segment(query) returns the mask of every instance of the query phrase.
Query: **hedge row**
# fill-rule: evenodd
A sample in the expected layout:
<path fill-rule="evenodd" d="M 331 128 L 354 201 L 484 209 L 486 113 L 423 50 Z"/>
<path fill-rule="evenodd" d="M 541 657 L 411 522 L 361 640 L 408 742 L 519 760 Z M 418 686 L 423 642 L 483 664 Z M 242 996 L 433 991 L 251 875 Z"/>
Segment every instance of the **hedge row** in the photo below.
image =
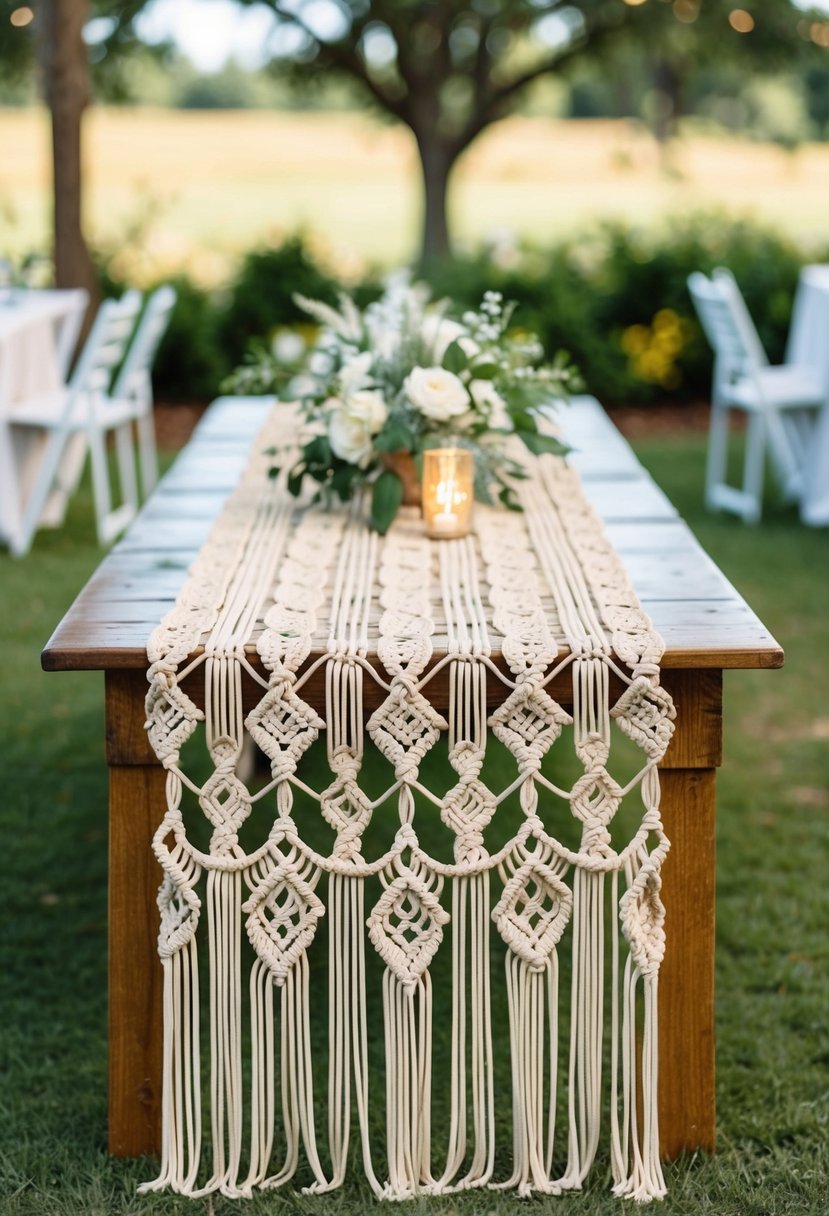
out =
<path fill-rule="evenodd" d="M 708 395 L 713 358 L 696 319 L 687 288 L 688 274 L 726 264 L 736 275 L 772 363 L 783 357 L 795 288 L 803 260 L 829 261 L 829 249 L 805 252 L 780 234 L 756 223 L 715 214 L 697 214 L 646 232 L 608 223 L 546 249 L 501 247 L 452 258 L 426 275 L 436 298 L 449 298 L 461 309 L 479 303 L 484 290 L 495 289 L 517 302 L 516 323 L 538 333 L 550 354 L 565 348 L 582 371 L 588 389 L 608 405 L 670 398 L 678 402 Z M 379 277 L 371 274 L 358 284 L 344 284 L 315 261 L 299 236 L 277 247 L 254 250 L 243 259 L 234 281 L 220 291 L 206 293 L 183 274 L 174 279 L 179 301 L 155 365 L 156 399 L 167 401 L 208 400 L 217 394 L 223 378 L 240 362 L 250 341 L 266 339 L 279 328 L 308 321 L 292 299 L 295 292 L 333 302 L 344 289 L 364 303 L 380 291 Z M 113 292 L 125 286 L 105 279 L 106 287 Z"/>

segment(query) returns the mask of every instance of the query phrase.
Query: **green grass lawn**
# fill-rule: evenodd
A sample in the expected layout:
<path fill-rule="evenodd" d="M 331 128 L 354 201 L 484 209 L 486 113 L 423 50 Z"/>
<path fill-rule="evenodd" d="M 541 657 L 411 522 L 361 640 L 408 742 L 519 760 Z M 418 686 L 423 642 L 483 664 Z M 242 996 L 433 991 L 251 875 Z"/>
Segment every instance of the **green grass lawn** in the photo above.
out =
<path fill-rule="evenodd" d="M 770 501 L 762 526 L 750 530 L 731 518 L 707 516 L 701 509 L 703 439 L 658 439 L 639 442 L 638 451 L 714 557 L 787 650 L 786 666 L 779 672 L 734 672 L 726 677 L 725 761 L 719 780 L 718 1083 L 719 1151 L 669 1165 L 665 1213 L 759 1216 L 827 1212 L 829 1179 L 829 703 L 825 686 L 829 651 L 829 533 L 802 528 L 793 510 Z M 94 674 L 42 674 L 38 655 L 50 632 L 97 562 L 89 499 L 80 496 L 62 533 L 40 535 L 31 556 L 16 563 L 0 552 L 0 644 L 4 658 L 3 696 L 0 700 L 2 876 L 0 887 L 0 1211 L 5 1216 L 98 1216 L 133 1213 L 282 1212 L 355 1213 L 373 1205 L 366 1187 L 358 1182 L 324 1200 L 277 1192 L 247 1202 L 136 1196 L 136 1183 L 153 1176 L 153 1162 L 112 1160 L 106 1154 L 106 773 L 103 754 L 102 678 Z M 484 1192 L 409 1204 L 415 1213 L 505 1213 L 516 1209 L 514 1196 Z M 584 1193 L 544 1202 L 544 1210 L 596 1215 L 622 1211 L 599 1167 Z"/>

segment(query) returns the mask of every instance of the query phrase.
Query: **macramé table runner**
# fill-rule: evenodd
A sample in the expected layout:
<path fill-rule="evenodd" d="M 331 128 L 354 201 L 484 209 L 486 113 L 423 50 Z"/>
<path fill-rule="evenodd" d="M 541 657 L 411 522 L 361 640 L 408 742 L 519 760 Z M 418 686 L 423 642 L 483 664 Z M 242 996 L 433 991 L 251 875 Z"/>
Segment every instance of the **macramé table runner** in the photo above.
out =
<path fill-rule="evenodd" d="M 581 1186 L 605 1136 L 616 1194 L 645 1201 L 664 1195 L 657 1127 L 657 981 L 664 945 L 660 868 L 668 847 L 660 818 L 658 764 L 670 741 L 674 708 L 658 680 L 662 647 L 574 474 L 558 457 L 528 458 L 522 514 L 475 506 L 474 534 L 460 541 L 429 541 L 415 512 L 404 510 L 384 539 L 367 530 L 360 501 L 330 513 L 298 503 L 267 472 L 266 448 L 285 441 L 285 407 L 277 408 L 255 444 L 248 469 L 198 557 L 177 602 L 148 642 L 147 729 L 167 773 L 167 810 L 153 843 L 161 868 L 159 949 L 164 971 L 163 1151 L 160 1175 L 144 1188 L 241 1196 L 285 1183 L 297 1171 L 317 1194 L 343 1184 L 352 1140 L 374 1194 L 391 1200 L 487 1185 L 554 1194 Z M 269 760 L 270 775 L 242 780 L 248 740 Z M 431 680 L 448 666 L 449 704 L 445 718 L 429 700 Z M 572 674 L 572 715 L 545 690 L 565 670 Z M 303 687 L 323 668 L 325 718 L 303 699 Z M 541 764 L 554 744 L 574 773 L 557 784 Z M 451 1108 L 448 1122 L 432 1128 L 435 1069 Z M 187 696 L 181 681 L 198 670 L 205 681 L 205 712 Z M 262 686 L 258 704 L 244 716 L 242 673 Z M 496 1026 L 495 984 L 505 984 L 509 1032 Z M 495 1160 L 501 1125 L 512 1138 L 511 1160 Z M 202 721 L 208 776 L 187 776 L 197 764 Z M 434 1030 L 450 1043 L 440 1064 L 432 1058 Z M 623 777 L 614 771 L 616 752 L 636 757 Z M 327 1039 L 312 1041 L 327 1011 Z M 379 707 L 364 720 L 364 697 Z"/>

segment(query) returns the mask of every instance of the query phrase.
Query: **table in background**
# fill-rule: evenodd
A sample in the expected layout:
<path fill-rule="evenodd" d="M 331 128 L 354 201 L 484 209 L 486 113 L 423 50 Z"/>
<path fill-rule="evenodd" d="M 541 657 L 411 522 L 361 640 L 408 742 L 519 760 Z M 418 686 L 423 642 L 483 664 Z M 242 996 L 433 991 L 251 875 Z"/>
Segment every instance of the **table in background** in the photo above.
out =
<path fill-rule="evenodd" d="M 87 292 L 76 290 L 11 289 L 0 294 L 0 542 L 10 542 L 18 533 L 21 514 L 31 482 L 36 476 L 42 445 L 41 438 L 27 430 L 21 433 L 13 424 L 14 407 L 29 397 L 57 391 L 65 382 L 88 301 Z M 53 494 L 44 509 L 43 523 L 61 519 L 65 503 L 59 494 Z M 76 444 L 65 458 L 76 464 L 81 454 Z"/>
<path fill-rule="evenodd" d="M 672 848 L 664 867 L 667 949 L 660 979 L 660 1077 L 671 1082 L 660 1089 L 661 1146 L 665 1157 L 696 1148 L 713 1149 L 715 1140 L 714 1001 L 715 772 L 721 761 L 722 669 L 779 667 L 784 659 L 780 647 L 703 550 L 595 400 L 578 398 L 559 416 L 588 498 L 603 518 L 607 535 L 621 556 L 642 603 L 666 643 L 661 680 L 677 704 L 677 729 L 661 767 L 663 817 Z M 150 632 L 171 607 L 189 566 L 246 464 L 250 444 L 271 408 L 271 400 L 224 398 L 213 404 L 185 450 L 117 547 L 107 556 L 56 630 L 41 656 L 45 670 L 101 670 L 105 671 L 107 761 L 110 768 L 109 964 L 110 990 L 110 1150 L 119 1155 L 136 1155 L 159 1147 L 162 1026 L 162 970 L 158 961 L 156 892 L 162 874 L 151 851 L 151 838 L 165 807 L 165 775 L 151 749 L 144 728 L 147 660 L 145 648 Z M 325 688 L 321 674 L 316 691 L 311 680 L 303 696 L 320 710 Z M 547 690 L 557 701 L 569 703 L 565 678 Z M 440 699 L 439 677 L 432 683 L 435 702 Z M 196 700 L 199 681 L 186 689 Z"/>
<path fill-rule="evenodd" d="M 800 511 L 803 522 L 813 526 L 829 526 L 829 265 L 809 265 L 802 268 L 795 300 L 785 362 L 814 367 L 820 374 L 825 393 L 825 401 L 818 418 L 810 450 Z"/>

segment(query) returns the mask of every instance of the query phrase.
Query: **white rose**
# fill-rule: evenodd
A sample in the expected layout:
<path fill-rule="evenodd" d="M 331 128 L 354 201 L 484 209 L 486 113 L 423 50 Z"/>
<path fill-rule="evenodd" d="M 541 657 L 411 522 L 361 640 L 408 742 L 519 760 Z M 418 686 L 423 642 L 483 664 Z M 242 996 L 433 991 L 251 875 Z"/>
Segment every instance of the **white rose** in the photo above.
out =
<path fill-rule="evenodd" d="M 403 385 L 404 391 L 410 402 L 426 417 L 437 422 L 443 422 L 463 414 L 468 410 L 470 402 L 466 388 L 457 376 L 442 367 L 421 368 L 417 367 L 408 375 Z"/>
<path fill-rule="evenodd" d="M 426 346 L 432 353 L 435 362 L 441 362 L 447 349 L 453 341 L 463 339 L 467 332 L 460 324 L 437 313 L 431 313 L 424 316 L 421 327 L 421 337 Z"/>
<path fill-rule="evenodd" d="M 349 463 L 365 467 L 371 458 L 373 436 L 382 428 L 387 416 L 386 406 L 380 393 L 372 390 L 362 390 L 351 394 L 345 401 L 333 398 L 327 403 L 332 409 L 328 426 L 328 437 L 334 454 Z"/>

